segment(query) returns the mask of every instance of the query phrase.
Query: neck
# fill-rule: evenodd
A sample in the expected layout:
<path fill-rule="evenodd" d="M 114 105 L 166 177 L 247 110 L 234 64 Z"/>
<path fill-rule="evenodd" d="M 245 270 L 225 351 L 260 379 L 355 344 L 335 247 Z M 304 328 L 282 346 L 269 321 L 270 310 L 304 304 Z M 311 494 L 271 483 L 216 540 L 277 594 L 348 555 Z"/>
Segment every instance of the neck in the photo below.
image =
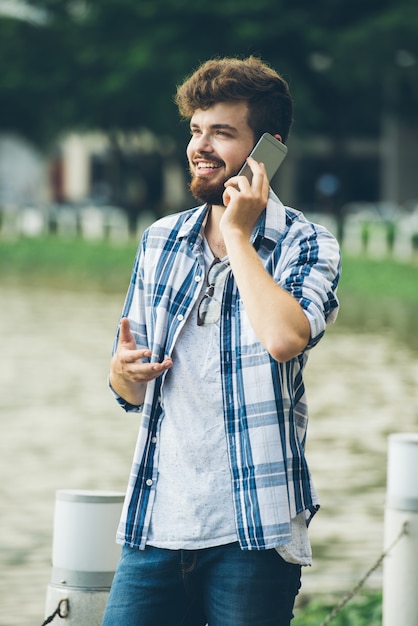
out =
<path fill-rule="evenodd" d="M 223 237 L 219 227 L 221 217 L 222 217 L 225 207 L 221 206 L 211 206 L 205 228 L 205 236 L 209 246 L 216 257 L 222 258 L 226 256 L 227 252 Z"/>

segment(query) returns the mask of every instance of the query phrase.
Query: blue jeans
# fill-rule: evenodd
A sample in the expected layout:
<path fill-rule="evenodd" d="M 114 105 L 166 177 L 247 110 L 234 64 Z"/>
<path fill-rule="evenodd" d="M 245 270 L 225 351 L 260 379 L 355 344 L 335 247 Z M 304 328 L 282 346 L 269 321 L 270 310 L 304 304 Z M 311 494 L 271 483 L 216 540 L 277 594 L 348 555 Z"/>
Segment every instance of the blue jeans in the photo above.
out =
<path fill-rule="evenodd" d="M 289 626 L 293 613 L 294 602 L 300 586 L 301 567 L 284 561 L 275 550 L 253 551 L 242 551 L 237 543 L 199 550 L 169 550 L 151 547 L 141 550 L 124 547 L 109 595 L 102 626 L 206 626 Z"/>

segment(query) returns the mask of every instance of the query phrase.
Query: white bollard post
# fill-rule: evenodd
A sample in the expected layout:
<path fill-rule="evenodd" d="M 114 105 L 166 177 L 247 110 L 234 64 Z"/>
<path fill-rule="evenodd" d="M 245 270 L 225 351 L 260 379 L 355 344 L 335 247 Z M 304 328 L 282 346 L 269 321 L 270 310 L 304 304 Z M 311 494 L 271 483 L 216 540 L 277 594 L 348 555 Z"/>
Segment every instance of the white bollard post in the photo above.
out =
<path fill-rule="evenodd" d="M 125 494 L 117 492 L 58 490 L 56 496 L 53 543 L 52 571 L 51 582 L 48 586 L 45 615 L 46 619 L 55 612 L 61 601 L 69 601 L 62 605 L 65 612 L 66 623 L 76 626 L 100 626 L 108 595 L 120 554 L 120 547 L 115 542 L 116 531 Z"/>
<path fill-rule="evenodd" d="M 418 462 L 418 433 L 413 433 L 389 435 L 387 483 L 387 498 L 385 516 L 385 549 L 394 542 L 396 543 L 384 559 L 383 568 L 383 626 L 418 626 Z M 396 541 L 405 526 L 406 524 L 406 534 Z"/>

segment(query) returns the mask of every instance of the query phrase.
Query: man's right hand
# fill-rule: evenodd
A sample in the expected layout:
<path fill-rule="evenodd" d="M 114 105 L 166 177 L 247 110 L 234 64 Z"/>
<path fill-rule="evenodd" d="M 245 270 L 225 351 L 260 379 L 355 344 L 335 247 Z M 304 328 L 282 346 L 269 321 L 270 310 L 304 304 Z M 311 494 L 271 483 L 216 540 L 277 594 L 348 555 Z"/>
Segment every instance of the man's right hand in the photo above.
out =
<path fill-rule="evenodd" d="M 155 363 L 143 362 L 143 359 L 151 357 L 151 351 L 148 349 L 137 349 L 135 339 L 130 329 L 130 324 L 128 318 L 123 318 L 120 323 L 120 328 L 118 344 L 117 348 L 111 360 L 110 375 L 110 383 L 113 390 L 126 401 L 134 405 L 141 405 L 144 400 L 147 383 L 156 378 L 162 373 L 172 367 L 173 363 L 171 357 L 166 357 L 161 363 Z"/>

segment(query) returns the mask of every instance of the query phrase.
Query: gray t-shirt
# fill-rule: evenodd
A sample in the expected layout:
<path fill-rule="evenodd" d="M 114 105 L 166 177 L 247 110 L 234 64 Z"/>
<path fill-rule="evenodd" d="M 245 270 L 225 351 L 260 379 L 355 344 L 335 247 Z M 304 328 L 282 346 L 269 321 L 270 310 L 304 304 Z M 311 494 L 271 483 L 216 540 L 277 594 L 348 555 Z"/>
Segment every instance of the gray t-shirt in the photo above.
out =
<path fill-rule="evenodd" d="M 197 326 L 197 308 L 206 288 L 206 281 L 202 281 L 202 292 L 177 341 L 173 353 L 173 366 L 167 374 L 163 389 L 163 406 L 164 412 L 159 439 L 158 479 L 147 544 L 168 549 L 199 549 L 221 545 L 237 541 L 232 485 L 223 412 L 219 349 L 220 334 L 219 321 Z M 277 549 L 285 560 L 306 565 L 311 563 L 311 552 L 304 515 L 300 514 L 292 523 L 292 542 Z M 204 247 L 206 271 L 213 260 L 213 256 L 205 241 Z M 220 272 L 221 282 L 216 282 L 215 297 L 222 293 L 226 272 Z"/>

